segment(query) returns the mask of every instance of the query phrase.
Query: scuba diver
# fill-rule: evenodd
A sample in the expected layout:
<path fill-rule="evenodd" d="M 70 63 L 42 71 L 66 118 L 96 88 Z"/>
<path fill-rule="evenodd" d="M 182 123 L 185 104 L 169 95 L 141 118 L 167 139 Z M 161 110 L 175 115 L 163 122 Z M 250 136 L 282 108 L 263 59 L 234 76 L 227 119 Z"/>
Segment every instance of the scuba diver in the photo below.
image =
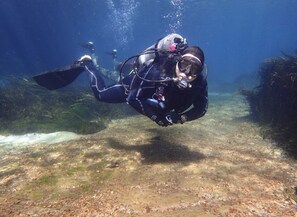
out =
<path fill-rule="evenodd" d="M 97 100 L 110 103 L 122 103 L 126 102 L 137 111 L 149 118 L 160 126 L 167 126 L 179 123 L 183 124 L 187 121 L 191 121 L 200 118 L 206 113 L 208 105 L 208 96 L 206 75 L 203 74 L 204 64 L 204 53 L 198 46 L 188 46 L 186 39 L 177 34 L 170 34 L 165 37 L 160 39 L 153 45 L 149 47 L 140 54 L 131 57 L 123 63 L 119 75 L 119 82 L 109 86 L 106 86 L 99 68 L 95 65 L 91 56 L 85 55 L 68 67 L 61 69 L 53 70 L 33 77 L 38 84 L 51 90 L 63 87 L 71 83 L 81 72 L 86 71 L 89 73 L 89 79 L 91 88 Z M 128 75 L 123 77 L 122 69 L 130 60 L 134 60 L 132 71 Z"/>
<path fill-rule="evenodd" d="M 116 82 L 118 82 L 120 78 L 119 79 L 119 74 L 118 72 L 120 68 L 118 68 L 122 65 L 116 60 L 117 56 L 117 49 L 114 49 L 110 52 L 105 52 L 112 57 L 113 63 L 113 70 L 109 70 L 99 65 L 99 62 L 98 57 L 95 53 L 95 46 L 93 42 L 91 41 L 88 42 L 80 45 L 87 50 L 91 57 L 94 65 L 97 69 L 98 70 L 100 70 L 101 74 L 102 75 L 106 78 Z"/>

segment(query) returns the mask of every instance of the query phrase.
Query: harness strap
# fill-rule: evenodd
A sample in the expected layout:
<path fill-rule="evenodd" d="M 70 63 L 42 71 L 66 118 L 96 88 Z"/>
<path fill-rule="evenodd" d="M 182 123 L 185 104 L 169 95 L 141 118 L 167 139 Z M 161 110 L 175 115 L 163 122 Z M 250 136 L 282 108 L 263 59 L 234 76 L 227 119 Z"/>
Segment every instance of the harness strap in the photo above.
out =
<path fill-rule="evenodd" d="M 155 44 L 154 49 L 155 47 L 155 55 L 154 62 L 157 62 L 158 61 L 160 56 L 159 57 L 158 46 L 160 42 L 164 37 L 159 39 L 158 39 L 156 43 Z"/>

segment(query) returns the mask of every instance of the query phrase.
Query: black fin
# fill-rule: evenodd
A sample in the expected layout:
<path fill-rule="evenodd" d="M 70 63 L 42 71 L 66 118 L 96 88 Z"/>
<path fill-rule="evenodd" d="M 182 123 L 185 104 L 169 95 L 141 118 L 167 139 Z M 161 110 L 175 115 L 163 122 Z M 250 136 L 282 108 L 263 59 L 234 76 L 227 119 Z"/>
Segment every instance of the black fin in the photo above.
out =
<path fill-rule="evenodd" d="M 47 71 L 41 74 L 34 76 L 33 78 L 39 85 L 44 87 L 50 90 L 53 90 L 61 88 L 66 86 L 74 81 L 85 69 L 83 66 L 77 65 L 73 65 L 60 69 L 56 69 Z"/>

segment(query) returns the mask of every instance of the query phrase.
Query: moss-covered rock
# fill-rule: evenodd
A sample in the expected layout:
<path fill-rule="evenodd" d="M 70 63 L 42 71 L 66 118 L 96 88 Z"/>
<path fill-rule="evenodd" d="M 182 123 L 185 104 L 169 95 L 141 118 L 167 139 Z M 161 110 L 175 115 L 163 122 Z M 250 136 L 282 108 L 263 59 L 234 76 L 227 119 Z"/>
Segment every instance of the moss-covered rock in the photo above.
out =
<path fill-rule="evenodd" d="M 104 129 L 110 120 L 114 118 L 120 118 L 133 113 L 129 109 L 125 104 L 109 104 L 96 101 L 89 89 L 84 87 L 68 88 L 64 88 L 54 91 L 49 91 L 39 86 L 30 80 L 18 78 L 9 78 L 0 88 L 0 119 L 1 123 L 0 128 L 0 133 L 7 133 L 20 134 L 34 132 L 38 132 L 47 133 L 57 131 L 70 131 L 82 134 L 94 133 Z"/>
<path fill-rule="evenodd" d="M 264 136 L 273 138 L 285 147 L 293 155 L 297 156 L 297 111 L 297 56 L 290 56 L 286 55 L 283 57 L 278 57 L 270 59 L 264 62 L 260 68 L 259 72 L 260 78 L 260 82 L 259 86 L 251 90 L 242 91 L 242 93 L 246 98 L 249 103 L 252 117 L 263 126 L 263 134 Z"/>

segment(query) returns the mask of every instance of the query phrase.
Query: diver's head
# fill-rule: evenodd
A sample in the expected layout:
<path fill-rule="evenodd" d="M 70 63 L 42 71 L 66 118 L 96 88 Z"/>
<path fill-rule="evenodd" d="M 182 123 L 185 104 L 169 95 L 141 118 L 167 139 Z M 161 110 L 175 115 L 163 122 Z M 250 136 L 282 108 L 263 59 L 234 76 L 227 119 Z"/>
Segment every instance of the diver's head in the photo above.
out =
<path fill-rule="evenodd" d="M 202 50 L 198 47 L 194 46 L 189 46 L 191 47 L 188 47 L 184 50 L 180 59 L 176 64 L 175 70 L 176 72 L 176 82 L 178 86 L 182 89 L 186 88 L 187 87 L 191 87 L 190 82 L 194 81 L 201 73 L 203 69 L 204 63 L 204 54 Z"/>

